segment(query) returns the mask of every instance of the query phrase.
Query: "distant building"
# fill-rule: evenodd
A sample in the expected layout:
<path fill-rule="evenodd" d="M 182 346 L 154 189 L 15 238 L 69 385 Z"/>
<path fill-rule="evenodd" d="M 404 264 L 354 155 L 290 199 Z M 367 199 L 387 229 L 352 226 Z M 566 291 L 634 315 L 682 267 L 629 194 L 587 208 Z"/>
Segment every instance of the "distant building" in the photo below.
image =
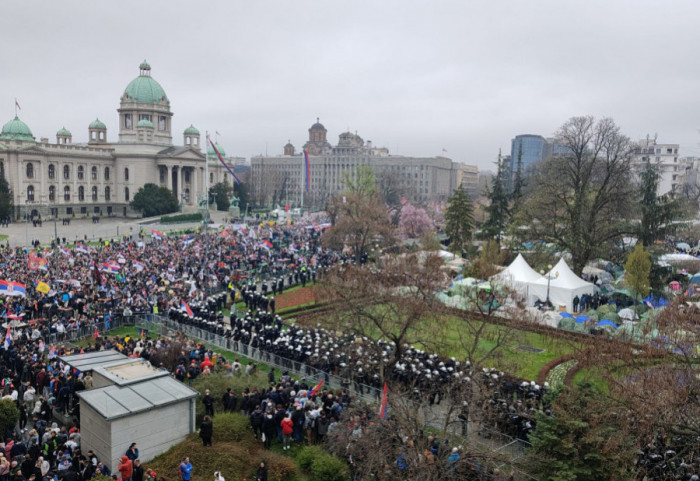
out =
<path fill-rule="evenodd" d="M 678 192 L 686 181 L 686 168 L 689 164 L 679 158 L 679 144 L 658 144 L 656 138 L 647 138 L 639 141 L 633 152 L 633 167 L 638 172 L 642 170 L 647 162 L 658 167 L 660 176 L 657 191 L 657 195 L 662 195 L 674 192 Z"/>
<path fill-rule="evenodd" d="M 353 178 L 357 166 L 368 165 L 374 169 L 380 189 L 419 204 L 435 201 L 445 201 L 460 182 L 472 193 L 478 189 L 478 167 L 455 162 L 445 157 L 415 157 L 390 155 L 387 148 L 373 146 L 372 141 L 365 141 L 355 133 L 345 132 L 340 134 L 338 144 L 333 147 L 327 140 L 327 129 L 318 121 L 309 129 L 309 139 L 298 153 L 290 141 L 283 147 L 284 155 L 276 156 L 256 156 L 251 158 L 251 195 L 260 205 L 285 204 L 300 207 L 303 193 L 304 206 L 308 208 L 324 208 L 332 196 L 339 194 L 346 188 L 344 181 L 346 174 Z M 303 150 L 308 151 L 310 168 L 309 188 L 302 193 L 305 183 Z"/>
<path fill-rule="evenodd" d="M 199 130 L 192 125 L 183 130 L 182 146 L 173 145 L 171 103 L 163 88 L 151 75 L 151 66 L 145 61 L 139 65 L 139 75 L 129 83 L 121 95 L 118 109 L 118 141 L 109 141 L 106 125 L 97 118 L 87 126 L 88 142 L 84 144 L 74 143 L 72 133 L 64 127 L 57 131 L 55 143 L 44 137 L 37 141 L 28 125 L 17 117 L 5 123 L 0 131 L 0 175 L 8 181 L 14 196 L 15 213 L 16 217 L 47 215 L 55 216 L 96 215 L 137 216 L 128 206 L 138 189 L 148 182 L 169 188 L 186 209 L 196 210 L 198 197 L 206 192 L 206 185 L 224 181 L 232 181 L 224 166 L 213 158 L 213 149 L 208 145 L 210 160 L 208 169 Z M 231 165 L 238 165 L 242 159 L 238 158 L 224 160 Z"/>
<path fill-rule="evenodd" d="M 551 138 L 547 139 L 540 135 L 526 134 L 516 136 L 511 141 L 511 155 L 504 158 L 504 167 L 506 170 L 506 182 L 508 190 L 512 190 L 515 177 L 519 167 L 523 178 L 532 174 L 537 165 L 544 160 L 554 156 L 565 155 L 568 151 L 565 146 L 561 144 L 555 139 Z"/>

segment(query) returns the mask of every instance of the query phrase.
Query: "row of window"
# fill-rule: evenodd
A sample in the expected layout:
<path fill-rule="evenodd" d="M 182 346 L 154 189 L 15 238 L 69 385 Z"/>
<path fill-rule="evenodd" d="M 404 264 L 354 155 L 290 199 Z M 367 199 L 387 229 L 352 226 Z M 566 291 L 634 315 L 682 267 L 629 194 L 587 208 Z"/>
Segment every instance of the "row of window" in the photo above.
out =
<path fill-rule="evenodd" d="M 33 179 L 35 174 L 34 164 L 30 162 L 26 164 L 26 177 L 29 179 Z M 48 164 L 48 179 L 55 179 L 56 175 L 56 166 L 53 164 Z M 63 165 L 63 179 L 70 180 L 70 165 Z M 84 172 L 85 174 L 84 166 L 80 165 L 77 169 L 77 176 L 78 180 L 84 180 Z M 91 169 L 91 180 L 98 180 L 98 168 L 94 165 Z M 110 167 L 104 167 L 104 180 L 110 180 Z M 129 181 L 129 168 L 124 168 L 124 180 Z"/>
<path fill-rule="evenodd" d="M 27 191 L 27 201 L 31 203 L 35 201 L 35 190 L 34 186 L 28 186 Z M 49 202 L 56 202 L 56 187 L 52 185 L 53 186 L 49 186 Z M 64 201 L 69 202 L 71 201 L 71 190 L 69 186 L 65 186 L 63 196 Z M 98 202 L 98 187 L 94 185 L 91 189 L 91 198 L 93 202 Z M 85 201 L 85 190 L 84 186 L 78 186 L 78 201 Z M 104 201 L 111 201 L 111 190 L 109 186 L 104 188 Z M 130 196 L 129 187 L 124 187 L 124 197 L 127 202 L 130 200 Z"/>
<path fill-rule="evenodd" d="M 158 130 L 163 131 L 167 130 L 167 116 L 159 116 L 157 126 Z M 124 128 L 128 129 L 132 129 L 133 125 L 132 119 L 132 115 L 129 113 L 125 113 L 123 119 L 124 117 Z M 147 120 L 151 122 L 153 121 L 151 114 L 139 114 L 139 120 Z"/>

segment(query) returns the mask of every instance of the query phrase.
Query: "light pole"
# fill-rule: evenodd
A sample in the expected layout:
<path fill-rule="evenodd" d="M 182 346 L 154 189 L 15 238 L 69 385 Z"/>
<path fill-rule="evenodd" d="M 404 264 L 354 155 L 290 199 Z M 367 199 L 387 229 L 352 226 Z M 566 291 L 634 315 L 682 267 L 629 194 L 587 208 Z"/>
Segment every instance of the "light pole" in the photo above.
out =
<path fill-rule="evenodd" d="M 552 275 L 551 270 L 554 267 L 550 264 L 548 266 L 547 281 L 548 279 L 547 289 L 546 302 L 549 307 L 550 301 L 550 287 Z M 557 278 L 559 274 L 557 271 L 554 275 L 554 278 Z M 541 274 L 544 275 L 546 271 L 542 270 L 541 269 Z"/>

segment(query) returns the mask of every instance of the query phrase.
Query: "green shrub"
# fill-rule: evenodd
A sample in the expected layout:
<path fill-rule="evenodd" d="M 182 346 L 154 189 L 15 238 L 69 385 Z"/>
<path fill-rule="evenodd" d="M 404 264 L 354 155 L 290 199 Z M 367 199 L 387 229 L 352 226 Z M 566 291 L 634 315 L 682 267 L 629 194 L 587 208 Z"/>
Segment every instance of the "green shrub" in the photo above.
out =
<path fill-rule="evenodd" d="M 0 427 L 3 433 L 13 428 L 19 419 L 19 410 L 17 406 L 13 401 L 9 399 L 0 400 Z"/>
<path fill-rule="evenodd" d="M 197 403 L 197 415 L 204 415 L 204 409 L 201 401 L 205 390 L 209 389 L 215 401 L 214 410 L 215 414 L 223 413 L 223 405 L 222 401 L 223 395 L 229 386 L 236 393 L 240 407 L 243 389 L 257 387 L 261 390 L 267 386 L 267 374 L 259 372 L 251 377 L 244 374 L 239 376 L 231 376 L 218 374 L 200 375 L 194 380 L 192 387 L 201 393 L 202 397 L 199 397 Z"/>
<path fill-rule="evenodd" d="M 190 222 L 198 222 L 203 220 L 202 213 L 192 213 L 190 214 L 183 214 L 168 216 L 162 216 L 159 223 L 167 224 L 171 223 Z"/>
<path fill-rule="evenodd" d="M 250 425 L 249 419 L 245 416 L 239 413 L 221 413 L 215 415 L 213 419 L 213 442 L 222 442 L 241 441 L 251 436 Z"/>
<path fill-rule="evenodd" d="M 297 462 L 304 472 L 310 472 L 314 461 L 319 458 L 327 455 L 326 451 L 319 446 L 311 445 L 313 446 L 305 446 L 296 454 L 296 458 Z"/>
<path fill-rule="evenodd" d="M 293 459 L 289 457 L 269 451 L 265 451 L 261 457 L 265 462 L 268 468 L 268 479 L 274 481 L 286 481 L 297 478 L 298 473 L 297 466 Z"/>
<path fill-rule="evenodd" d="M 322 456 L 318 457 L 314 460 L 311 469 L 313 474 L 312 481 L 346 481 L 349 477 L 346 463 L 341 459 L 326 453 Z"/>

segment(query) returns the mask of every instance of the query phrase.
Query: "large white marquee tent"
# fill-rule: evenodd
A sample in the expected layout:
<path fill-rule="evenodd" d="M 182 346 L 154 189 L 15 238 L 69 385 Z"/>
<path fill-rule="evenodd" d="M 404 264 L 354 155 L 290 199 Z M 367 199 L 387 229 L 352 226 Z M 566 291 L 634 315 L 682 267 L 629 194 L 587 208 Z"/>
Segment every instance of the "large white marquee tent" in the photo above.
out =
<path fill-rule="evenodd" d="M 527 300 L 528 305 L 534 304 L 538 299 L 544 302 L 547 298 L 547 292 L 549 287 L 549 298 L 554 307 L 565 306 L 566 311 L 573 311 L 573 297 L 595 293 L 595 286 L 577 276 L 568 266 L 564 259 L 560 259 L 547 275 L 542 275 L 533 270 L 520 253 L 515 260 L 508 267 L 491 278 L 509 285 Z"/>

